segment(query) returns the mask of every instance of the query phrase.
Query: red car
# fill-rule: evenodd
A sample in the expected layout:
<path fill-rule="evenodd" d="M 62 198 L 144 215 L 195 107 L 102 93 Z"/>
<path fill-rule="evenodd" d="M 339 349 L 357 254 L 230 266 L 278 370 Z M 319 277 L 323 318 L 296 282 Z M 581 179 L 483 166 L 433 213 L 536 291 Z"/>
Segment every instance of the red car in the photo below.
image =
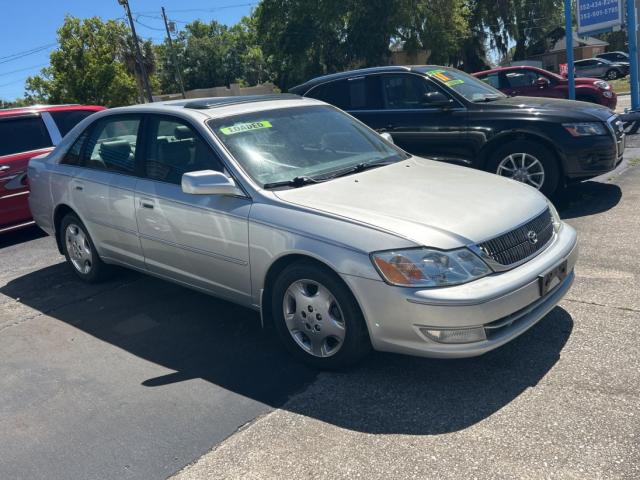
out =
<path fill-rule="evenodd" d="M 568 80 L 560 75 L 535 67 L 525 66 L 516 66 L 512 67 L 503 67 L 475 73 L 473 75 L 505 93 L 511 96 L 518 96 L 568 98 Z M 600 104 L 614 110 L 617 103 L 617 96 L 608 82 L 595 78 L 575 78 L 576 100 Z"/>
<path fill-rule="evenodd" d="M 58 106 L 38 106 L 10 109 L 0 109 L 0 234 L 34 224 L 27 201 L 29 191 L 26 172 L 29 159 L 50 151 L 59 143 L 63 136 L 82 120 L 93 113 L 105 109 L 99 106 L 62 105 Z"/>

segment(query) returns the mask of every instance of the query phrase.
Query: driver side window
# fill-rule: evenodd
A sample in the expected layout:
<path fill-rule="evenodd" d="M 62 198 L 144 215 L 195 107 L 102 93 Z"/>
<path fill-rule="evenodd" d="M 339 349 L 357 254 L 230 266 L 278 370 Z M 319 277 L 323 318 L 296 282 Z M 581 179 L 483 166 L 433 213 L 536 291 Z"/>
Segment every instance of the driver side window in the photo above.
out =
<path fill-rule="evenodd" d="M 205 143 L 192 127 L 183 121 L 168 117 L 150 116 L 149 121 L 147 150 L 143 163 L 143 176 L 149 179 L 171 183 L 180 184 L 184 173 L 203 170 L 212 170 L 224 172 L 223 164 L 209 145 Z"/>
<path fill-rule="evenodd" d="M 382 77 L 382 86 L 386 109 L 416 109 L 429 108 L 424 103 L 425 94 L 437 91 L 432 85 L 425 80 L 415 75 L 403 74 L 398 75 L 388 75 Z"/>

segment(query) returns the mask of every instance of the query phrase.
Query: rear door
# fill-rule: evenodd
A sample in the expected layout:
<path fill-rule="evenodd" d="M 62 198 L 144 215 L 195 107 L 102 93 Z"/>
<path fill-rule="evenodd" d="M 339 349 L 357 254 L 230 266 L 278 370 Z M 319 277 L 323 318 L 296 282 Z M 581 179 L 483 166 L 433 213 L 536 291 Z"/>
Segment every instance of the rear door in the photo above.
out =
<path fill-rule="evenodd" d="M 34 113 L 8 117 L 0 117 L 0 231 L 32 220 L 28 205 L 28 189 L 26 173 L 29 159 L 38 155 L 49 152 L 52 148 L 52 141 L 40 114 Z"/>
<path fill-rule="evenodd" d="M 141 159 L 141 177 L 137 184 L 135 207 L 140 239 L 144 253 L 146 268 L 152 272 L 217 294 L 241 302 L 248 302 L 251 297 L 248 239 L 248 217 L 251 204 L 251 198 L 219 195 L 193 195 L 184 193 L 181 188 L 182 174 L 193 171 L 212 170 L 227 173 L 219 156 L 194 126 L 185 120 L 176 117 L 163 115 L 147 115 L 144 155 Z"/>
<path fill-rule="evenodd" d="M 69 183 L 73 206 L 86 226 L 101 256 L 139 268 L 144 268 L 144 261 L 138 235 L 134 206 L 134 195 L 137 176 L 135 157 L 137 153 L 138 137 L 141 133 L 142 116 L 137 114 L 106 116 L 96 121 L 78 138 L 61 163 L 67 166 L 72 179 Z"/>

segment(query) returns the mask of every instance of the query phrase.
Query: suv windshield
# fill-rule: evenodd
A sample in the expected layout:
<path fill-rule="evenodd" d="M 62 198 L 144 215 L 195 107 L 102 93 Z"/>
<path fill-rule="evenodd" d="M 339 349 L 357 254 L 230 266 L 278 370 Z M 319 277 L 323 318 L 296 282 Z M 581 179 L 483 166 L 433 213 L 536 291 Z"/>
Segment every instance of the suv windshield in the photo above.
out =
<path fill-rule="evenodd" d="M 466 99 L 473 102 L 480 102 L 494 100 L 507 97 L 503 93 L 480 80 L 459 70 L 443 67 L 426 67 L 419 70 L 431 78 L 436 80 L 461 95 Z"/>
<path fill-rule="evenodd" d="M 408 158 L 407 154 L 385 141 L 377 134 L 354 119 L 332 107 L 317 105 L 269 110 L 210 120 L 208 125 L 247 173 L 262 186 L 291 181 L 294 186 L 301 185 L 306 182 L 297 182 L 293 179 L 307 178 L 311 181 L 320 181 L 341 172 L 365 168 L 369 164 L 394 162 Z"/>

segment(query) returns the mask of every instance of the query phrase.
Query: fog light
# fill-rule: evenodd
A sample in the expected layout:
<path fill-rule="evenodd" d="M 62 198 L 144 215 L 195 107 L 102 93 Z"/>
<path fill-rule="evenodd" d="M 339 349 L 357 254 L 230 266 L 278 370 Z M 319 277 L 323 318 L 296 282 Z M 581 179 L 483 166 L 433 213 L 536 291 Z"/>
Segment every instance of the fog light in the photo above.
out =
<path fill-rule="evenodd" d="M 610 91 L 604 91 L 603 94 L 606 98 L 611 98 L 613 97 L 613 93 Z"/>
<path fill-rule="evenodd" d="M 420 331 L 428 338 L 438 343 L 455 344 L 471 343 L 486 340 L 485 331 L 483 327 L 456 329 L 446 329 L 442 330 L 424 327 L 420 327 Z"/>

